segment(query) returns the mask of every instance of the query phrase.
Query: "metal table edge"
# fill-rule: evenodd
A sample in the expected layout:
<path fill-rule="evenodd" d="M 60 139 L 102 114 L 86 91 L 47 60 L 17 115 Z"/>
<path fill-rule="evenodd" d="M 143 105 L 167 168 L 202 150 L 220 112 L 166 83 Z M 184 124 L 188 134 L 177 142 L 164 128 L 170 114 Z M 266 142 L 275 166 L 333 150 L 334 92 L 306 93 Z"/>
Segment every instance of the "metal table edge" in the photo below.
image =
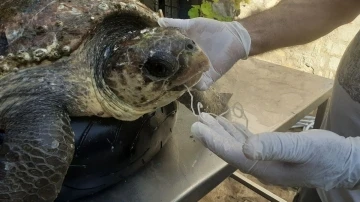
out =
<path fill-rule="evenodd" d="M 175 202 L 187 202 L 198 201 L 222 182 L 233 173 L 237 170 L 237 169 L 229 164 L 226 163 L 221 169 L 216 172 L 213 172 L 210 177 L 198 182 L 190 187 L 180 195 L 172 201 Z"/>
<path fill-rule="evenodd" d="M 312 111 L 318 107 L 327 100 L 331 97 L 332 91 L 332 87 L 331 87 L 322 95 L 316 99 L 307 107 L 303 109 L 298 112 L 292 117 L 287 120 L 283 123 L 274 128 L 274 131 L 280 132 L 284 132 L 286 131 L 299 121 L 299 120 L 307 115 Z"/>

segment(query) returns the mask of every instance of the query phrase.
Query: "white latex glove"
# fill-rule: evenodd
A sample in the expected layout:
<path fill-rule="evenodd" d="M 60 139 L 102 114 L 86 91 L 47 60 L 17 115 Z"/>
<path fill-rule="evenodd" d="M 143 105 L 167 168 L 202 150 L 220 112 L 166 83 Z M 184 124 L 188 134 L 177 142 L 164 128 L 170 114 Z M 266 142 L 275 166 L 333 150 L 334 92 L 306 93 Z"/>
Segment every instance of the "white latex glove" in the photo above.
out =
<path fill-rule="evenodd" d="M 158 23 L 161 27 L 176 27 L 184 30 L 189 38 L 190 38 L 201 47 L 208 57 L 212 65 L 209 71 L 206 72 L 198 83 L 194 87 L 199 90 L 206 90 L 217 80 L 229 70 L 238 60 L 247 58 L 249 54 L 251 41 L 250 37 L 246 29 L 238 22 L 222 22 L 206 18 L 182 19 L 159 18 Z"/>
<path fill-rule="evenodd" d="M 246 129 L 243 125 L 229 122 L 227 119 L 220 117 L 216 119 L 206 113 L 202 113 L 202 119 L 192 125 L 191 131 L 204 145 L 221 158 L 241 171 L 254 176 L 264 183 L 281 186 L 319 188 L 326 190 L 337 188 L 355 189 L 359 188 L 360 172 L 360 139 L 351 137 L 346 138 L 329 131 L 321 130 L 313 130 L 296 133 L 283 133 L 277 132 L 254 135 Z"/>

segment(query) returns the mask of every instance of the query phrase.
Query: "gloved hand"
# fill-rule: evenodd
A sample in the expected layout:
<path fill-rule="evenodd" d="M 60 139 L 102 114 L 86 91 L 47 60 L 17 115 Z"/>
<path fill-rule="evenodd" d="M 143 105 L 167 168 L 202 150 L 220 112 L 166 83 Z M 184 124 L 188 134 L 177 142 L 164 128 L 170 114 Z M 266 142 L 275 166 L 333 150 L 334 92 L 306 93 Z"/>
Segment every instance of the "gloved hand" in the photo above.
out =
<path fill-rule="evenodd" d="M 206 18 L 202 18 L 186 19 L 187 20 L 180 19 L 160 18 L 157 23 L 162 27 L 176 27 L 184 30 L 187 36 L 200 46 L 208 57 L 212 65 L 209 71 L 203 74 L 203 76 L 199 82 L 195 86 L 196 89 L 201 90 L 206 90 L 217 80 L 229 70 L 238 60 L 247 58 L 249 54 L 251 41 L 250 37 L 246 29 L 238 22 L 222 22 Z"/>
<path fill-rule="evenodd" d="M 232 123 L 223 117 L 214 118 L 208 114 L 202 113 L 202 119 L 198 122 L 194 123 L 191 128 L 192 133 L 208 148 L 224 160 L 237 168 L 242 172 L 252 175 L 264 183 L 281 186 L 296 187 L 321 188 L 327 190 L 334 188 L 341 188 L 354 189 L 359 188 L 360 172 L 360 139 L 351 137 L 346 138 L 329 131 L 321 130 L 312 130 L 295 133 L 283 133 L 277 132 L 254 135 L 242 125 L 237 123 Z"/>

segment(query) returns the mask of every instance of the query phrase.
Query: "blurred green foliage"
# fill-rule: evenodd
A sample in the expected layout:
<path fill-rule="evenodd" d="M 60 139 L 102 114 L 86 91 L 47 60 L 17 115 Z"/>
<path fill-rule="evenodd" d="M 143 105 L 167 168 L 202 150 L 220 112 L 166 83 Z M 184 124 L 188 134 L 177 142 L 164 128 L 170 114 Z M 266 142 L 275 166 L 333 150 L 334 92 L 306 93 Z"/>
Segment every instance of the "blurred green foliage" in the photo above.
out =
<path fill-rule="evenodd" d="M 190 18 L 202 17 L 214 19 L 221 21 L 232 21 L 233 19 L 234 18 L 227 16 L 223 16 L 222 14 L 214 12 L 212 5 L 219 2 L 219 0 L 203 0 L 201 4 L 199 5 L 192 5 L 192 7 L 188 12 L 189 19 Z M 240 3 L 242 2 L 249 3 L 249 0 L 230 0 L 228 1 L 233 1 L 235 10 L 239 11 L 240 9 Z"/>

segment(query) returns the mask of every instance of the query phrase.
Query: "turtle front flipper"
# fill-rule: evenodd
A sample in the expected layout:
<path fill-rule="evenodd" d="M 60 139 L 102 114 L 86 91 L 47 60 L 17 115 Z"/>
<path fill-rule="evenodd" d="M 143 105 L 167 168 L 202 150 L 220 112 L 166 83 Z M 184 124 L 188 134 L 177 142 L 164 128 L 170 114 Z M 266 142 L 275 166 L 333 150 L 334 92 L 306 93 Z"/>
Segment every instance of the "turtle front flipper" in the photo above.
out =
<path fill-rule="evenodd" d="M 43 102 L 39 101 L 36 105 L 33 104 L 29 105 L 25 103 L 17 104 L 17 106 L 8 108 L 9 110 L 2 112 L 0 122 L 0 128 L 4 134 L 3 142 L 0 147 L 0 201 L 12 201 L 31 202 L 54 201 L 60 191 L 65 176 L 73 157 L 74 147 L 74 135 L 70 127 L 70 120 L 68 115 L 61 107 L 48 102 Z"/>

